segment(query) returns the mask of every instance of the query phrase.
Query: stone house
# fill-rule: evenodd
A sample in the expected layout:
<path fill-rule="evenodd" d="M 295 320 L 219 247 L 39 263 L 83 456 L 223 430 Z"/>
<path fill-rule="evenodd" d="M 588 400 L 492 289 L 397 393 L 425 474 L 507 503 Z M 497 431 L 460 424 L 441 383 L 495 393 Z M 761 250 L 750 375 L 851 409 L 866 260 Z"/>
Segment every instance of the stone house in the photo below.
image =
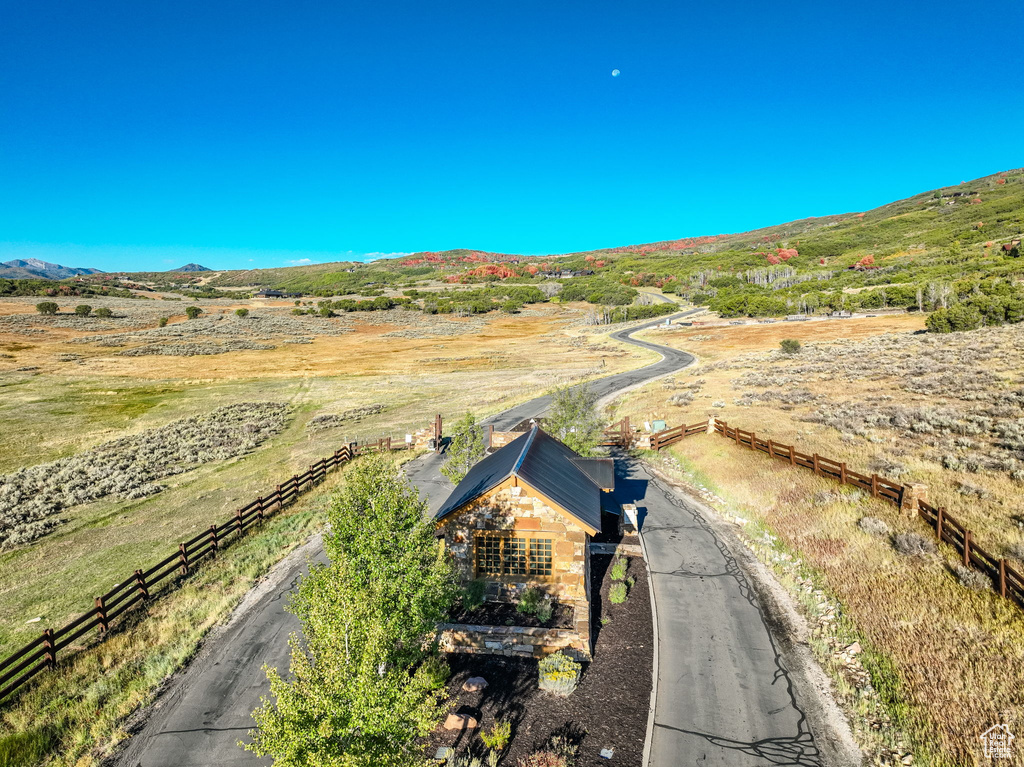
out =
<path fill-rule="evenodd" d="M 485 584 L 488 601 L 513 601 L 525 588 L 536 587 L 574 610 L 574 632 L 555 632 L 562 635 L 560 644 L 590 657 L 590 539 L 601 530 L 602 493 L 614 488 L 614 466 L 611 459 L 585 459 L 536 426 L 475 465 L 435 515 L 438 531 L 454 557 L 464 582 L 481 579 Z M 558 647 L 538 645 L 531 654 L 539 655 Z M 539 635 L 546 630 L 521 630 Z"/>

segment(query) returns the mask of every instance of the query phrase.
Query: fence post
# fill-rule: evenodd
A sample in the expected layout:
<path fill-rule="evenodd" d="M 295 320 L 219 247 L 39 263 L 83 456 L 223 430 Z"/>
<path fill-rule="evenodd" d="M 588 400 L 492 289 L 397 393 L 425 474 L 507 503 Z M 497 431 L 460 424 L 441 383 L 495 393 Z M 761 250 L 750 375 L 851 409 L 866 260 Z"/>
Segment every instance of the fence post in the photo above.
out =
<path fill-rule="evenodd" d="M 1001 558 L 999 566 L 999 587 L 1000 593 L 1003 598 L 1006 598 L 1007 594 L 1006 562 L 1006 558 Z"/>
<path fill-rule="evenodd" d="M 441 446 L 443 435 L 443 428 L 441 414 L 437 414 L 435 420 L 434 428 L 435 434 L 435 453 L 441 453 Z"/>
<path fill-rule="evenodd" d="M 184 543 L 179 543 L 179 558 L 181 569 L 181 575 L 187 575 L 189 571 L 189 565 L 187 551 Z"/>
<path fill-rule="evenodd" d="M 235 522 L 236 532 L 241 536 L 243 529 L 243 525 L 242 514 L 241 509 L 236 509 Z"/>
<path fill-rule="evenodd" d="M 871 481 L 872 482 L 871 489 L 871 493 L 873 498 L 878 498 L 879 493 L 878 488 L 878 482 L 879 478 L 877 473 L 873 473 Z"/>
<path fill-rule="evenodd" d="M 109 625 L 103 597 L 97 596 L 95 599 L 95 606 L 99 623 L 100 631 L 101 635 L 106 633 L 109 629 Z"/>
<path fill-rule="evenodd" d="M 56 652 L 53 639 L 53 628 L 48 628 L 43 631 L 44 664 L 51 670 L 55 669 L 56 661 L 55 654 Z"/>
<path fill-rule="evenodd" d="M 840 463 L 840 478 L 841 484 L 847 484 L 847 467 L 845 462 Z"/>
<path fill-rule="evenodd" d="M 135 572 L 135 578 L 138 590 L 141 594 L 144 600 L 148 600 L 150 595 L 145 580 L 142 569 L 137 569 Z"/>
<path fill-rule="evenodd" d="M 794 466 L 796 465 L 795 452 L 795 446 L 789 446 L 788 451 L 790 464 Z"/>
<path fill-rule="evenodd" d="M 631 447 L 631 437 L 632 433 L 629 416 L 627 414 L 622 421 L 623 447 L 627 448 Z"/>
<path fill-rule="evenodd" d="M 819 456 L 817 453 L 813 453 L 813 469 L 815 474 L 820 475 Z"/>
<path fill-rule="evenodd" d="M 751 432 L 751 444 L 750 446 L 752 451 L 756 451 L 756 434 L 755 432 Z"/>
<path fill-rule="evenodd" d="M 281 490 L 282 485 L 276 485 L 276 503 L 278 504 L 279 510 L 283 507 L 283 500 Z"/>
<path fill-rule="evenodd" d="M 767 442 L 768 453 L 769 457 L 774 458 L 774 443 L 770 438 Z"/>
<path fill-rule="evenodd" d="M 940 542 L 943 540 L 943 532 L 945 512 L 945 508 L 940 506 L 937 510 L 937 521 L 936 525 L 937 537 Z"/>
<path fill-rule="evenodd" d="M 963 564 L 966 566 L 970 566 L 970 555 L 972 535 L 972 531 L 966 530 L 964 536 Z"/>
<path fill-rule="evenodd" d="M 487 449 L 493 449 L 493 440 L 494 428 L 493 424 L 488 424 L 487 445 Z"/>
<path fill-rule="evenodd" d="M 257 499 L 258 518 L 261 523 L 263 522 L 264 518 L 263 498 L 262 496 Z"/>
<path fill-rule="evenodd" d="M 219 553 L 219 541 L 217 532 L 216 525 L 211 525 L 209 529 L 210 534 L 210 538 L 212 545 L 212 550 L 215 557 Z"/>
<path fill-rule="evenodd" d="M 735 426 L 734 431 L 735 442 L 737 446 L 741 446 L 740 431 L 737 426 L 736 428 Z"/>

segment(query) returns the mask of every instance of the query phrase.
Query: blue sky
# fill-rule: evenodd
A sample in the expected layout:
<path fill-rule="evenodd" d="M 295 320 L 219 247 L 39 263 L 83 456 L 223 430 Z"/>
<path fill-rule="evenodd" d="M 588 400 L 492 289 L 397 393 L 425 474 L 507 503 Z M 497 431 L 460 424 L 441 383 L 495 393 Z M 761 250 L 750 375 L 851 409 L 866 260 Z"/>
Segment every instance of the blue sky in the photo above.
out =
<path fill-rule="evenodd" d="M 748 229 L 813 215 L 862 210 L 924 190 L 1024 165 L 1024 6 L 1017 0 L 983 2 L 557 3 L 230 2 L 1 2 L 0 33 L 0 260 L 31 257 L 109 270 L 164 269 L 194 260 L 215 268 L 251 268 L 460 247 L 519 253 L 553 253 Z"/>

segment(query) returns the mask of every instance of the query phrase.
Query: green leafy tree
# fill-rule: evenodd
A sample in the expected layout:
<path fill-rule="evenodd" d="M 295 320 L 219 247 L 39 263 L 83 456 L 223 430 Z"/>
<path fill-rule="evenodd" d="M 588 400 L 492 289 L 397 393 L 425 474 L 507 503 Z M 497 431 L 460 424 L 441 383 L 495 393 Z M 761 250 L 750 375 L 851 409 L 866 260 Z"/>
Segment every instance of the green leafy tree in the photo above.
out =
<path fill-rule="evenodd" d="M 424 502 L 385 456 L 372 456 L 347 469 L 344 486 L 332 500 L 327 515 L 331 533 L 324 539 L 329 565 L 315 565 L 301 583 L 290 607 L 302 623 L 302 638 L 291 636 L 290 677 L 268 667 L 271 694 L 253 714 L 257 726 L 245 748 L 261 756 L 271 756 L 277 766 L 400 767 L 423 764 L 419 741 L 435 727 L 441 714 L 447 668 L 427 641 L 458 595 L 457 577 L 451 558 L 435 537 Z"/>
<path fill-rule="evenodd" d="M 441 469 L 442 473 L 455 484 L 459 483 L 479 460 L 484 457 L 486 450 L 483 438 L 483 431 L 471 412 L 467 412 L 454 426 L 452 436 L 447 451 L 448 459 Z"/>
<path fill-rule="evenodd" d="M 55 302 L 41 302 L 36 305 L 36 308 L 39 313 L 43 315 L 56 315 L 59 307 Z"/>
<path fill-rule="evenodd" d="M 95 316 L 102 318 L 108 318 L 112 317 L 112 310 L 107 307 L 100 307 L 95 310 Z"/>
<path fill-rule="evenodd" d="M 202 308 L 195 306 L 188 306 L 185 311 L 187 316 L 189 320 L 195 319 L 200 316 L 203 312 Z"/>
<path fill-rule="evenodd" d="M 235 311 L 236 316 L 240 318 L 244 318 L 248 316 L 249 312 L 248 308 L 240 308 Z"/>
<path fill-rule="evenodd" d="M 788 355 L 791 355 L 799 353 L 802 347 L 801 343 L 795 339 L 784 339 L 780 341 L 780 347 L 782 352 Z"/>
<path fill-rule="evenodd" d="M 596 409 L 597 395 L 586 385 L 572 387 L 557 387 L 552 394 L 552 404 L 548 415 L 545 420 L 544 428 L 580 455 L 591 455 L 597 446 L 603 433 L 604 424 Z"/>
<path fill-rule="evenodd" d="M 158 321 L 158 326 L 162 328 L 167 326 L 169 319 L 168 317 L 161 317 Z"/>
<path fill-rule="evenodd" d="M 82 304 L 75 307 L 75 314 L 82 317 L 88 317 L 92 312 L 92 307 L 89 305 Z"/>

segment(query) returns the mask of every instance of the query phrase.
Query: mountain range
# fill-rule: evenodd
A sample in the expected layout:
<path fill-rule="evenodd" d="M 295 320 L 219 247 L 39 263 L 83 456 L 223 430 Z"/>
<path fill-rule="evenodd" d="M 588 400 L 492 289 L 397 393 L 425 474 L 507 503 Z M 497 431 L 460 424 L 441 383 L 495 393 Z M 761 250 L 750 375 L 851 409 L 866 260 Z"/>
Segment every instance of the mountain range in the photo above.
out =
<path fill-rule="evenodd" d="M 167 270 L 171 272 L 212 272 L 213 270 L 204 266 L 194 263 L 189 263 L 179 268 Z"/>
<path fill-rule="evenodd" d="M 23 260 L 19 259 L 6 262 L 0 262 L 0 278 L 15 279 L 46 279 L 59 280 L 81 275 L 102 273 L 101 269 L 69 267 L 32 258 Z"/>

